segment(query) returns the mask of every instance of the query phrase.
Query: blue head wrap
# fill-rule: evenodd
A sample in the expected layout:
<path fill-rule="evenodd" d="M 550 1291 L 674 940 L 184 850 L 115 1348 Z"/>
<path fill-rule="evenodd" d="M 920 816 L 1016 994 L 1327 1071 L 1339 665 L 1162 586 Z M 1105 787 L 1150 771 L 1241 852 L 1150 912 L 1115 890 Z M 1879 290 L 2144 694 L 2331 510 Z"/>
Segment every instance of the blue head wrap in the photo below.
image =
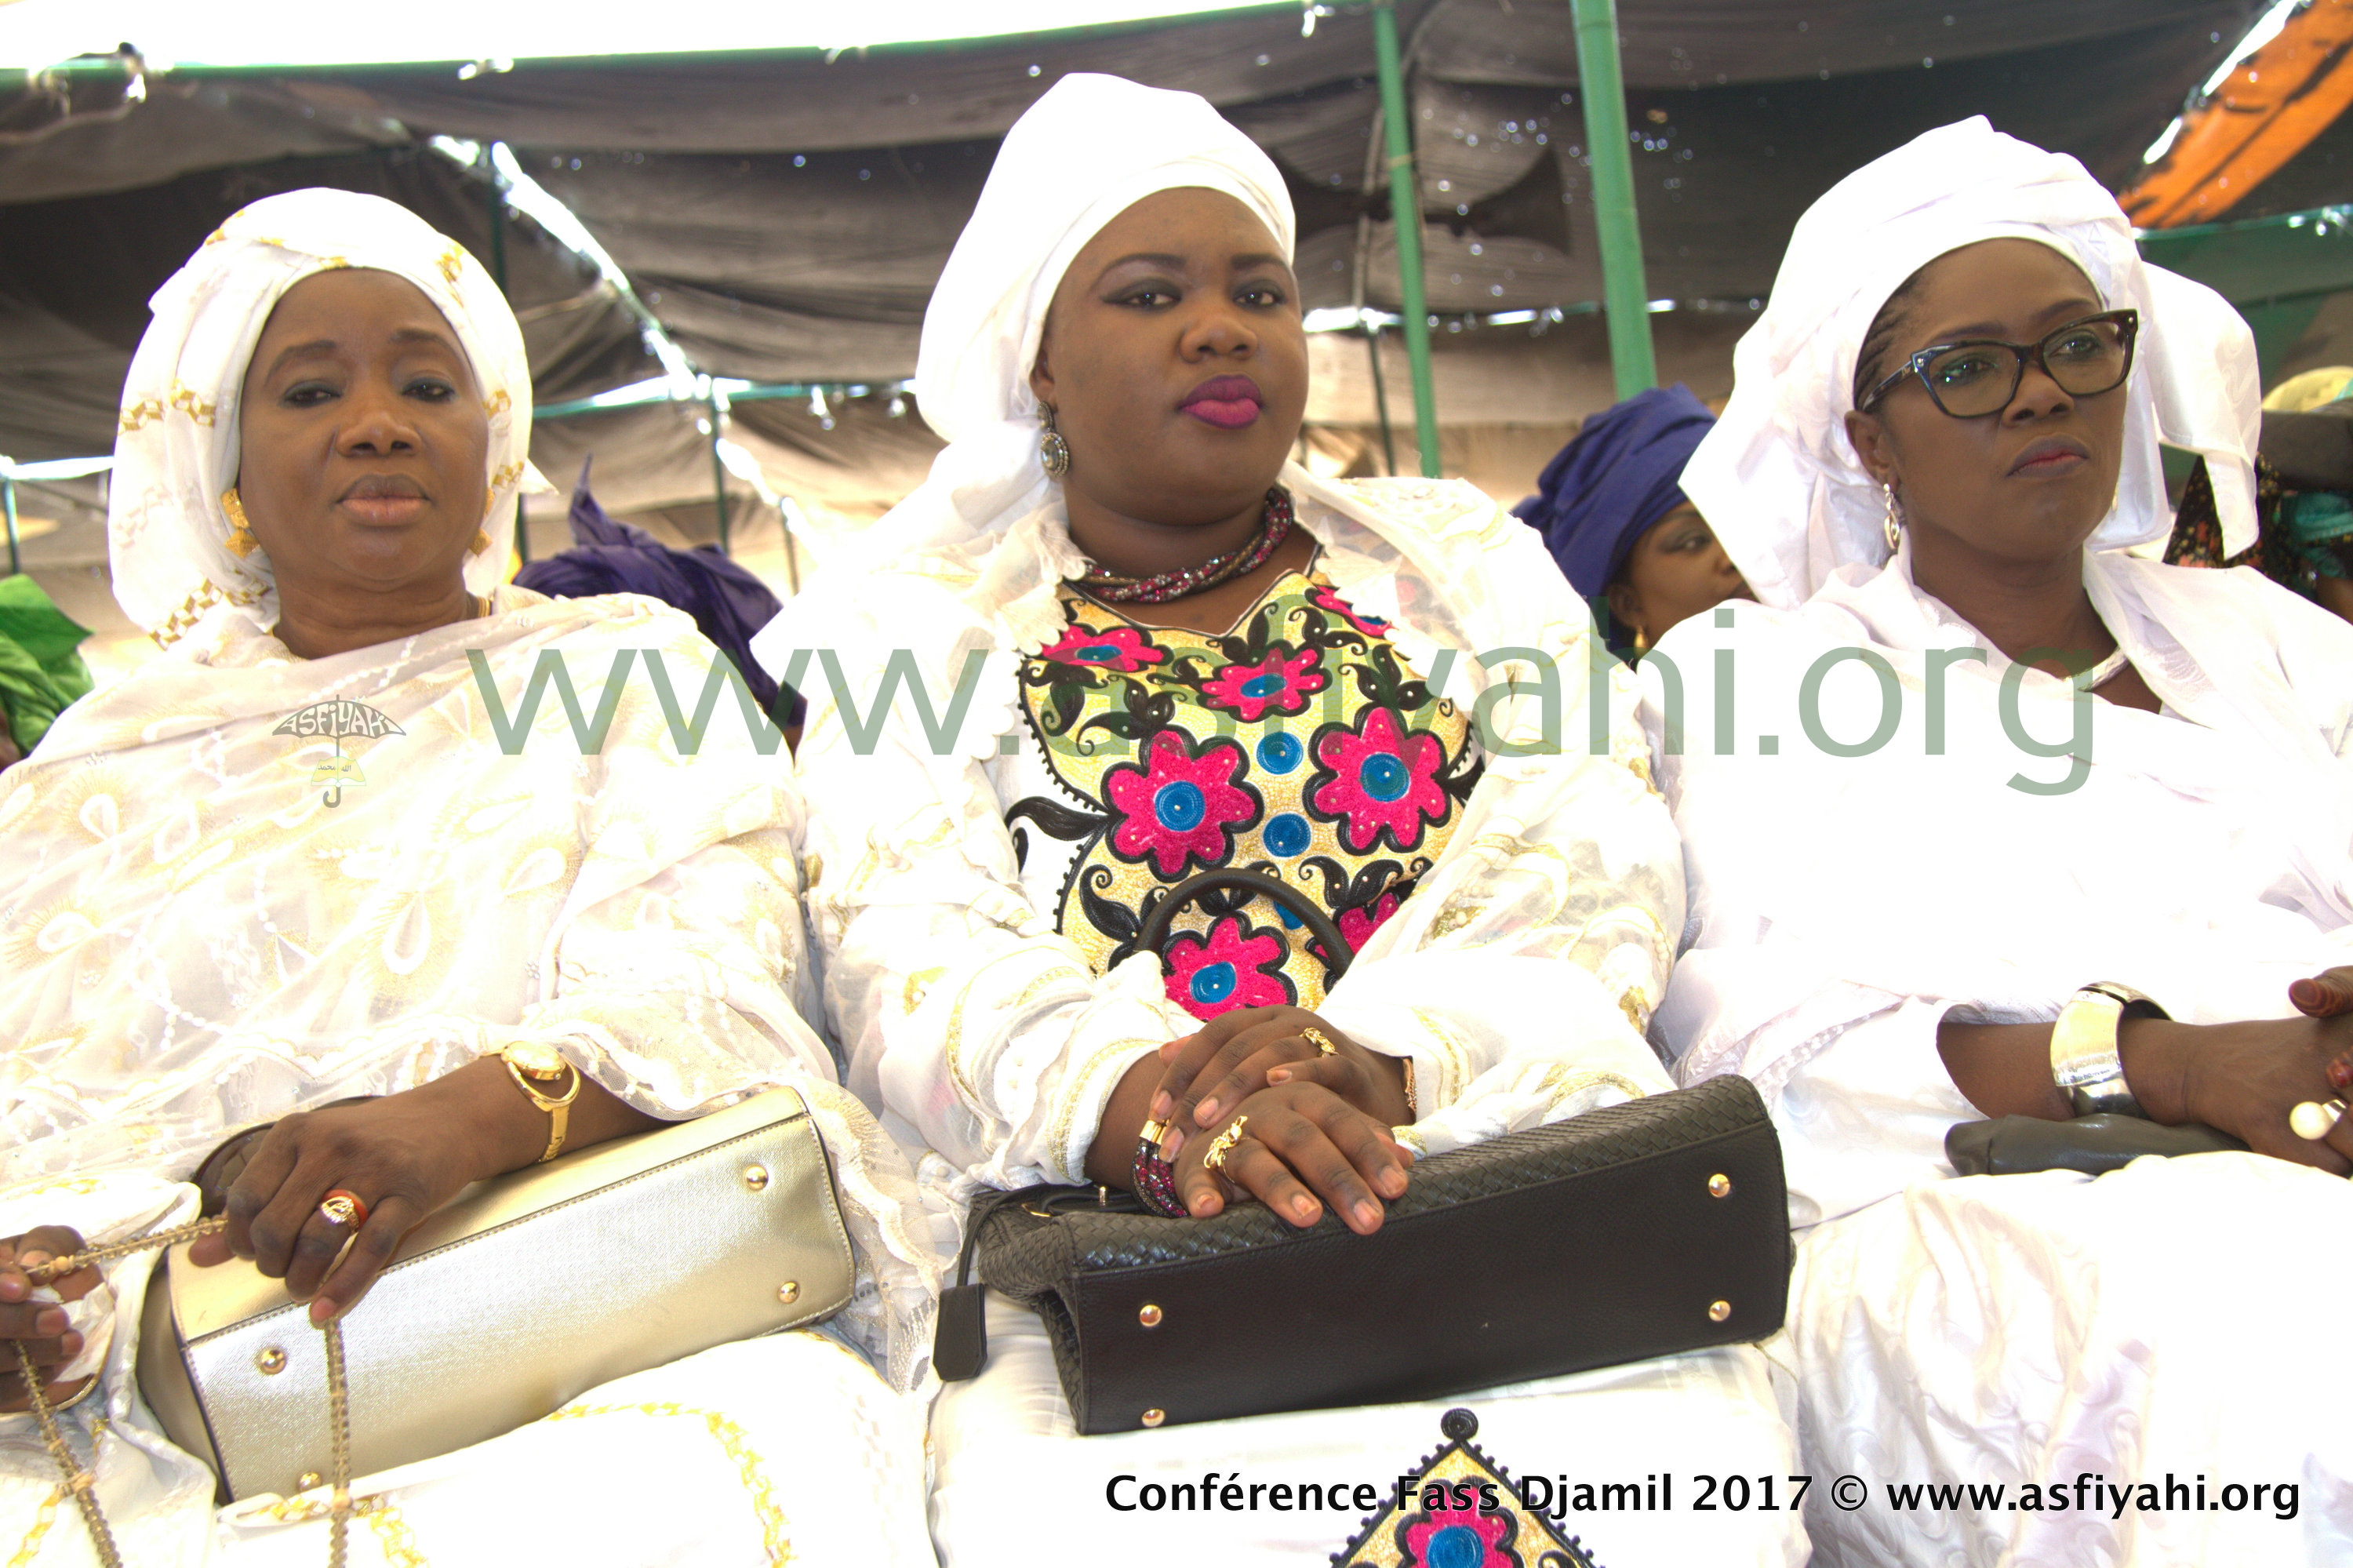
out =
<path fill-rule="evenodd" d="M 1546 465 L 1536 493 L 1514 509 L 1515 514 L 1539 529 L 1566 576 L 1579 593 L 1590 598 L 1601 593 L 1643 532 L 1687 499 L 1678 482 L 1685 466 L 1715 418 L 1686 387 L 1650 389 L 1587 419 L 1577 436 Z"/>

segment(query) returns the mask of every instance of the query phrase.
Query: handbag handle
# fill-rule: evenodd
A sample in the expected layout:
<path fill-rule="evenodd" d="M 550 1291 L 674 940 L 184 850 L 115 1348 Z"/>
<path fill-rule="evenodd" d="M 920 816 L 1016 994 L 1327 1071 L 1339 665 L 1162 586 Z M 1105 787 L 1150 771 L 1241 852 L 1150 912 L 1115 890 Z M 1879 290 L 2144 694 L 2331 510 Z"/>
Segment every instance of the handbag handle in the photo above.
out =
<path fill-rule="evenodd" d="M 1200 872 L 1173 885 L 1142 919 L 1135 938 L 1136 949 L 1159 955 L 1176 914 L 1187 905 L 1214 891 L 1245 891 L 1268 897 L 1291 911 L 1323 946 L 1322 962 L 1331 981 L 1336 982 L 1345 972 L 1354 955 L 1330 915 L 1311 898 L 1276 878 L 1256 871 L 1229 867 Z"/>

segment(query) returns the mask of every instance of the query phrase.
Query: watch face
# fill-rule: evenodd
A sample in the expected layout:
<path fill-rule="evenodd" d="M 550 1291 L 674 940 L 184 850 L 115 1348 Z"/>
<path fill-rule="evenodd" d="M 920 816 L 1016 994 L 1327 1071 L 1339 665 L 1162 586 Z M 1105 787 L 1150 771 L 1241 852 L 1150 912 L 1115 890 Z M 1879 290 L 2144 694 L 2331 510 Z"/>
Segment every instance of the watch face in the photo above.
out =
<path fill-rule="evenodd" d="M 567 1065 L 565 1058 L 552 1046 L 537 1041 L 514 1044 L 505 1048 L 503 1054 L 507 1060 L 526 1075 L 535 1079 L 554 1079 L 565 1075 Z"/>

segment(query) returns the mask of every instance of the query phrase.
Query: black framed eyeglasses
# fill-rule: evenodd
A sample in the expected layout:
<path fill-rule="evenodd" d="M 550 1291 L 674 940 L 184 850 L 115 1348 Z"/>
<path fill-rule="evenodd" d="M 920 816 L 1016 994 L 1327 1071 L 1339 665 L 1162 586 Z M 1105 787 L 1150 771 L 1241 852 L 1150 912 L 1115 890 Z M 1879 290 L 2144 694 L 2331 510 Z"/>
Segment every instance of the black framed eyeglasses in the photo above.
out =
<path fill-rule="evenodd" d="M 1927 347 L 1910 356 L 1905 366 L 1880 382 L 1856 407 L 1870 413 L 1907 376 L 1916 376 L 1942 413 L 1968 419 L 1998 414 L 2014 400 L 2029 362 L 2039 365 L 2052 380 L 2071 396 L 2088 397 L 2111 390 L 2124 383 L 2131 367 L 2138 325 L 2137 310 L 2120 309 L 2086 316 L 2060 326 L 2031 344 L 1992 340 L 1968 340 Z"/>

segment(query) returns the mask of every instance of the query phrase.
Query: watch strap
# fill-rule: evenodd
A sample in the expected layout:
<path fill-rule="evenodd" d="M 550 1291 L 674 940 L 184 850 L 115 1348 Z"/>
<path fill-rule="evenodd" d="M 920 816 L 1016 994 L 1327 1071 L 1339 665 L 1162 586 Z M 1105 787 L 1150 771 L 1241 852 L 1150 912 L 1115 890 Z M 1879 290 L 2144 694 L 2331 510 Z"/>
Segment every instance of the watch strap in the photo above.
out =
<path fill-rule="evenodd" d="M 501 1053 L 501 1060 L 514 1083 L 534 1106 L 551 1116 L 551 1130 L 549 1144 L 535 1162 L 544 1163 L 555 1158 L 563 1149 L 568 1129 L 568 1109 L 581 1090 L 585 1080 L 577 1066 L 566 1061 L 571 1075 L 570 1088 L 560 1097 L 545 1096 L 512 1058 Z"/>

